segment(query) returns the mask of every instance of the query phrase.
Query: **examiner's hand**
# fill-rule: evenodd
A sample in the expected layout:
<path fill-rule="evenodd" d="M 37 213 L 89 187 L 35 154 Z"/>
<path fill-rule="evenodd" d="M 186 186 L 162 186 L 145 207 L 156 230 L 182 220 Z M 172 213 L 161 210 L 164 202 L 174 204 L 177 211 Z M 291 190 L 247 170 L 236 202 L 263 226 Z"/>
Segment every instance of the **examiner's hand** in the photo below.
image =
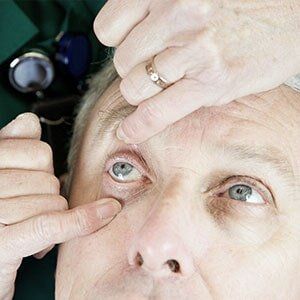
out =
<path fill-rule="evenodd" d="M 126 142 L 138 143 L 147 139 L 167 126 L 203 106 L 221 105 L 243 96 L 272 89 L 300 71 L 300 2 L 292 0 L 281 1 L 207 0 L 202 1 L 198 0 L 108 0 L 94 22 L 94 29 L 97 36 L 103 44 L 116 47 L 114 61 L 116 69 L 123 79 L 120 86 L 121 91 L 126 100 L 133 105 L 138 105 L 136 111 L 125 119 L 117 132 Z M 164 90 L 151 80 L 145 69 L 146 65 L 153 58 L 157 73 L 172 85 Z"/>
<path fill-rule="evenodd" d="M 21 263 L 22 258 L 34 254 L 41 257 L 51 250 L 54 244 L 64 242 L 73 238 L 92 233 L 111 221 L 114 216 L 120 211 L 120 204 L 114 199 L 104 199 L 69 210 L 67 201 L 59 195 L 60 187 L 58 179 L 53 174 L 52 151 L 46 143 L 40 141 L 41 130 L 38 118 L 29 112 L 20 116 L 5 127 L 0 132 L 0 300 L 12 299 L 14 291 L 14 283 L 17 271 Z"/>

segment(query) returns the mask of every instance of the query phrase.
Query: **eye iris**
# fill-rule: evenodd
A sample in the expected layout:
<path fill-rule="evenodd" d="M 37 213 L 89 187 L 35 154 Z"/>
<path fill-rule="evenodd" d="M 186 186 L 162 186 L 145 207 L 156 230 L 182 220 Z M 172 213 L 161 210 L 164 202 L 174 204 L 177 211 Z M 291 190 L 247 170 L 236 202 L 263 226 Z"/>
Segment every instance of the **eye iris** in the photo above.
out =
<path fill-rule="evenodd" d="M 252 194 L 252 188 L 246 185 L 233 185 L 229 190 L 229 196 L 233 199 L 237 200 L 244 201 L 248 200 L 249 198 Z"/>
<path fill-rule="evenodd" d="M 115 163 L 113 167 L 113 172 L 115 175 L 116 176 L 121 179 L 126 176 L 130 174 L 133 168 L 133 166 L 127 163 L 121 162 L 117 162 L 119 163 Z"/>

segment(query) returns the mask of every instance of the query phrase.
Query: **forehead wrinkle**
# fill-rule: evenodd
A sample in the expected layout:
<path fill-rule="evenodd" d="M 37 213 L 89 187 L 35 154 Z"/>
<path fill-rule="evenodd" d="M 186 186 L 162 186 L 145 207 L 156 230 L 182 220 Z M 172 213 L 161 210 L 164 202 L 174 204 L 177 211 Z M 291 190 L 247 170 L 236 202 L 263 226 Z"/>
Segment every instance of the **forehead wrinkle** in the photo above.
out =
<path fill-rule="evenodd" d="M 222 147 L 224 151 L 228 153 L 232 156 L 238 159 L 243 160 L 250 160 L 255 161 L 261 164 L 269 164 L 273 168 L 279 171 L 283 177 L 293 177 L 294 175 L 293 169 L 291 164 L 287 156 L 283 154 L 280 150 L 276 148 L 271 146 L 253 147 L 245 145 L 229 144 L 224 144 L 220 147 Z"/>

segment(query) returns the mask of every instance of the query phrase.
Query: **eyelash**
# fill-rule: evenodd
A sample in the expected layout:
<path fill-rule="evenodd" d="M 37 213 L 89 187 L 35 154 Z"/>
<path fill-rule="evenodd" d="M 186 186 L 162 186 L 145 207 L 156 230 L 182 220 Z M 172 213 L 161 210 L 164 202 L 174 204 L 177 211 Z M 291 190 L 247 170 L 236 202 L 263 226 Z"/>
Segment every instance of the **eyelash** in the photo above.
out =
<path fill-rule="evenodd" d="M 274 203 L 274 198 L 269 188 L 259 180 L 258 179 L 254 179 L 250 177 L 244 176 L 230 176 L 221 182 L 217 187 L 213 188 L 212 193 L 218 195 L 219 197 L 223 197 L 221 195 L 226 193 L 230 188 L 236 185 L 242 184 L 247 185 L 256 190 L 261 195 L 265 202 L 263 205 L 268 204 Z M 252 205 L 259 205 L 261 204 L 246 203 L 246 202 L 243 204 Z"/>
<path fill-rule="evenodd" d="M 222 199 L 222 194 L 226 193 L 232 186 L 240 184 L 244 184 L 249 186 L 259 192 L 266 204 L 257 204 L 249 203 L 245 202 L 244 205 L 262 205 L 274 203 L 276 207 L 276 204 L 272 193 L 266 184 L 262 183 L 259 179 L 255 179 L 247 176 L 234 175 L 226 178 L 223 180 L 215 187 L 208 191 L 210 195 L 216 195 Z M 107 174 L 111 177 L 109 173 L 110 168 L 112 168 L 115 163 L 120 162 L 125 162 L 129 163 L 140 172 L 143 179 L 142 180 L 148 183 L 154 182 L 149 175 L 150 173 L 143 159 L 135 159 L 140 156 L 134 153 L 133 154 L 116 153 L 108 159 L 105 170 Z M 115 183 L 126 186 L 130 185 L 136 185 L 136 182 L 118 182 L 111 178 Z M 232 201 L 238 201 L 233 199 L 232 199 Z M 271 200 L 265 200 L 269 198 Z"/>
<path fill-rule="evenodd" d="M 108 160 L 106 164 L 105 172 L 109 175 L 109 171 L 113 166 L 115 164 L 118 162 L 125 162 L 130 164 L 139 171 L 143 179 L 148 179 L 149 175 L 147 171 L 147 169 L 142 162 L 137 160 L 133 155 L 127 154 L 127 155 L 123 153 L 121 154 L 116 153 L 111 157 Z M 118 184 L 122 184 L 127 185 L 131 183 L 129 182 L 120 182 L 114 181 L 118 183 Z M 130 182 L 133 183 L 135 182 Z M 142 168 L 141 166 L 142 164 Z"/>

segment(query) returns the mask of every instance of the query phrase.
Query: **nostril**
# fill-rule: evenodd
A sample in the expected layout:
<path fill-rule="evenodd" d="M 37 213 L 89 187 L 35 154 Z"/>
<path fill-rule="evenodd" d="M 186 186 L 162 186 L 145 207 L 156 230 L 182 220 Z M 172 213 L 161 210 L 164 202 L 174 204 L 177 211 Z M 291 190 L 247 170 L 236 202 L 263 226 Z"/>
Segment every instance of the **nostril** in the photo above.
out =
<path fill-rule="evenodd" d="M 173 260 L 169 260 L 165 263 L 169 266 L 170 270 L 174 273 L 179 273 L 180 271 L 180 266 L 179 264 L 176 260 L 172 259 Z"/>
<path fill-rule="evenodd" d="M 137 255 L 135 259 L 135 261 L 138 266 L 142 266 L 144 262 L 144 261 L 140 253 L 137 253 Z"/>

